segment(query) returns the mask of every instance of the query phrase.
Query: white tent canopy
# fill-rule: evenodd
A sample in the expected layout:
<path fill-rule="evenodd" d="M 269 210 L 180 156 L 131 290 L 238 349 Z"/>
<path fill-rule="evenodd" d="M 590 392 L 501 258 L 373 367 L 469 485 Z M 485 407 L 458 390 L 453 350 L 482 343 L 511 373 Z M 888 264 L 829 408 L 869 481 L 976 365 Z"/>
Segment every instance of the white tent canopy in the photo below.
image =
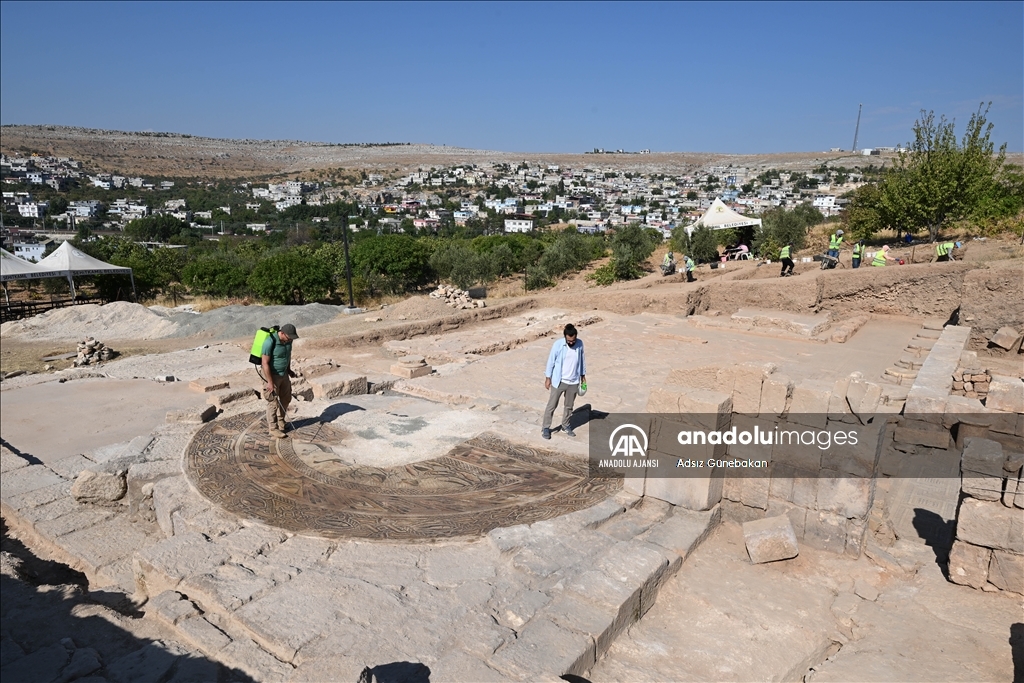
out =
<path fill-rule="evenodd" d="M 23 260 L 0 248 L 0 281 L 4 282 L 23 279 L 58 278 L 68 277 L 67 270 L 53 269 Z"/>
<path fill-rule="evenodd" d="M 51 254 L 39 262 L 40 266 L 45 267 L 49 270 L 69 271 L 73 275 L 118 274 L 131 274 L 131 268 L 121 267 L 106 263 L 90 256 L 72 246 L 69 242 L 65 241 Z"/>
<path fill-rule="evenodd" d="M 716 198 L 706 212 L 696 221 L 685 228 L 689 236 L 696 228 L 705 226 L 713 230 L 717 230 L 762 225 L 762 220 L 741 215 L 724 204 L 720 198 Z"/>
<path fill-rule="evenodd" d="M 71 284 L 72 298 L 76 296 L 73 277 L 77 275 L 120 274 L 128 274 L 131 279 L 133 294 L 135 296 L 135 287 L 132 269 L 109 264 L 86 254 L 65 241 L 51 254 L 39 262 L 39 266 L 48 270 L 58 270 L 67 276 Z"/>

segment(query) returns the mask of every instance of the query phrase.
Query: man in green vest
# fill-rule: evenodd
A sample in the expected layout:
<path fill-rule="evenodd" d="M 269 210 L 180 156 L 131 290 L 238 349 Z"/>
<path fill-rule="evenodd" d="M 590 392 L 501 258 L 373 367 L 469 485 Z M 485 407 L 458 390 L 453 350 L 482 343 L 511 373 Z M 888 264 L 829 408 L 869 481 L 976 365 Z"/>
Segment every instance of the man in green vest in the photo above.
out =
<path fill-rule="evenodd" d="M 689 255 L 683 254 L 682 257 L 683 266 L 686 276 L 686 282 L 694 282 L 695 280 L 693 273 L 695 267 L 695 263 Z"/>
<path fill-rule="evenodd" d="M 261 354 L 262 366 L 266 383 L 262 393 L 267 404 L 266 411 L 267 422 L 270 436 L 277 438 L 286 438 L 286 413 L 291 400 L 291 388 L 290 377 L 294 375 L 290 368 L 292 341 L 299 338 L 294 324 L 285 324 L 276 332 L 272 332 L 263 343 Z"/>
<path fill-rule="evenodd" d="M 865 249 L 864 240 L 859 240 L 853 247 L 852 266 L 853 270 L 859 268 Z"/>
<path fill-rule="evenodd" d="M 782 277 L 792 274 L 794 267 L 794 263 L 791 257 L 792 245 L 788 242 L 780 251 L 780 258 L 782 265 L 782 269 L 780 275 Z"/>
<path fill-rule="evenodd" d="M 936 253 L 932 260 L 933 263 L 939 261 L 955 261 L 952 252 L 954 248 L 959 249 L 963 245 L 960 241 L 952 242 L 936 243 Z"/>
<path fill-rule="evenodd" d="M 838 258 L 842 247 L 844 231 L 840 229 L 833 233 L 830 237 L 828 255 L 834 258 Z"/>
<path fill-rule="evenodd" d="M 871 264 L 874 267 L 883 267 L 887 265 L 887 261 L 894 261 L 897 259 L 891 258 L 888 254 L 889 250 L 889 246 L 885 245 L 882 249 L 876 252 Z"/>

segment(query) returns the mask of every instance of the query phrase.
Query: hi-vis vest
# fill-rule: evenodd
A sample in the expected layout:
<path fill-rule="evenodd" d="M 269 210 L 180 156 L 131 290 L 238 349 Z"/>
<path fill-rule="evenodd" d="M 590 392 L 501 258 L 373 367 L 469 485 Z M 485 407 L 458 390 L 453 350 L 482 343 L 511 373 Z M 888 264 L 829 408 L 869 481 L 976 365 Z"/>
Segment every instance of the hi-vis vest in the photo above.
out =
<path fill-rule="evenodd" d="M 853 250 L 853 258 L 859 259 L 862 257 L 865 247 L 859 243 L 854 245 Z"/>
<path fill-rule="evenodd" d="M 790 246 L 786 246 L 781 249 L 780 254 L 780 259 L 789 258 L 790 256 Z"/>
<path fill-rule="evenodd" d="M 886 264 L 885 252 L 881 250 L 876 253 L 871 265 L 874 266 L 885 266 Z"/>
<path fill-rule="evenodd" d="M 835 250 L 840 250 L 842 243 L 842 238 L 834 233 L 830 238 L 830 249 Z"/>
<path fill-rule="evenodd" d="M 946 256 L 955 248 L 955 244 L 950 242 L 948 243 L 939 243 L 936 247 L 936 251 L 938 256 Z"/>

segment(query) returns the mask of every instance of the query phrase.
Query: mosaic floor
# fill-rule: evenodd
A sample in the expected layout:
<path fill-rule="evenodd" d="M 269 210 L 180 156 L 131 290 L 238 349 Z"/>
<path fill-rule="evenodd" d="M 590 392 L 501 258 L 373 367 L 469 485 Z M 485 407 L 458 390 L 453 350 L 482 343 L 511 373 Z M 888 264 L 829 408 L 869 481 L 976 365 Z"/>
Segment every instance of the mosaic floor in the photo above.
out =
<path fill-rule="evenodd" d="M 492 529 L 548 519 L 594 505 L 616 492 L 622 483 L 617 479 L 589 479 L 587 461 L 570 459 L 557 453 L 513 444 L 487 433 L 464 442 L 443 456 L 398 467 L 381 468 L 346 464 L 331 447 L 344 442 L 347 432 L 315 420 L 298 422 L 287 440 L 270 439 L 261 413 L 250 413 L 215 421 L 201 428 L 185 452 L 187 476 L 203 495 L 235 514 L 291 531 L 325 536 L 382 539 L 428 539 L 480 535 Z"/>

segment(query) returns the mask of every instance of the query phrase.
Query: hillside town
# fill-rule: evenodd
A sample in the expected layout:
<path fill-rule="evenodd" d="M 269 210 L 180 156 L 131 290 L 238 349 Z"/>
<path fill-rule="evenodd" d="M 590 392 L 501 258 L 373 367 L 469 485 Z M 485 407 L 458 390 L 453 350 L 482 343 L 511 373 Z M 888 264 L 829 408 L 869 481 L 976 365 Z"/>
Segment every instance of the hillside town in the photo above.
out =
<path fill-rule="evenodd" d="M 742 215 L 756 216 L 774 208 L 811 204 L 826 217 L 839 216 L 848 200 L 844 196 L 861 186 L 876 166 L 852 169 L 826 164 L 806 172 L 728 165 L 708 165 L 681 175 L 624 172 L 601 166 L 578 168 L 538 163 L 470 165 L 423 169 L 403 174 L 361 173 L 328 180 L 288 179 L 277 182 L 239 181 L 227 193 L 211 191 L 215 184 L 194 180 L 133 177 L 91 172 L 75 159 L 33 155 L 20 157 L 0 156 L 3 190 L 4 246 L 20 256 L 37 260 L 32 232 L 72 232 L 85 223 L 95 232 L 123 230 L 130 221 L 154 215 L 169 215 L 206 234 L 257 234 L 293 226 L 282 213 L 295 206 L 320 207 L 341 201 L 357 203 L 362 215 L 349 217 L 352 229 L 373 228 L 379 232 L 434 233 L 445 227 L 476 228 L 480 234 L 528 232 L 571 221 L 580 232 L 593 233 L 632 223 L 660 230 L 667 238 L 676 226 L 692 224 L 718 199 Z M 312 223 L 328 220 L 314 209 L 303 218 Z"/>

